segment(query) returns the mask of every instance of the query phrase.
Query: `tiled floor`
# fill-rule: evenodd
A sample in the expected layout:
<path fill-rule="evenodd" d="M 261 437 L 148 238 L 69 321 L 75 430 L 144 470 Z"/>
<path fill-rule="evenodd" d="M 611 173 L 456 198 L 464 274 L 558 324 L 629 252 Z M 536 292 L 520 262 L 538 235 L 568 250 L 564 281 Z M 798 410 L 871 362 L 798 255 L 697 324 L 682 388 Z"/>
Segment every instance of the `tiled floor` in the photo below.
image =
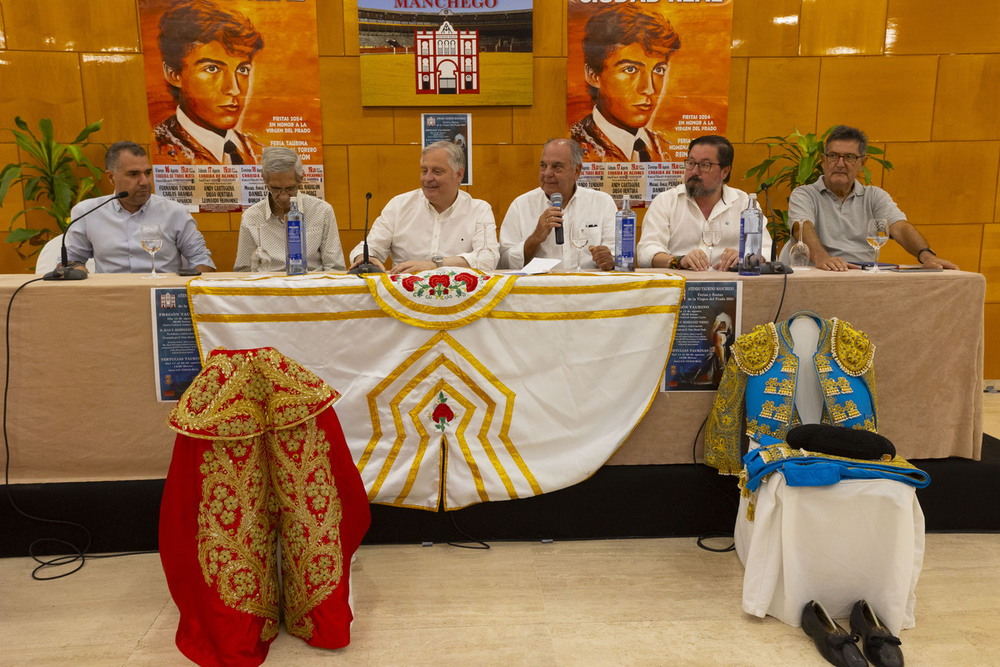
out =
<path fill-rule="evenodd" d="M 773 619 L 750 618 L 740 610 L 742 567 L 734 553 L 716 554 L 699 549 L 691 538 L 540 543 L 499 543 L 487 552 L 445 546 L 363 546 L 354 570 L 356 620 L 350 647 L 336 651 L 317 650 L 282 631 L 271 648 L 268 665 L 340 664 L 345 665 L 824 665 L 808 636 Z M 71 577 L 47 582 L 32 581 L 30 559 L 0 559 L 0 614 L 3 640 L 0 665 L 190 665 L 172 644 L 179 614 L 169 596 L 156 554 L 92 561 Z M 917 628 L 901 633 L 907 665 L 1000 665 L 1000 625 L 997 621 L 996 591 L 1000 588 L 1000 535 L 928 534 L 924 570 L 918 587 Z"/>
<path fill-rule="evenodd" d="M 351 646 L 334 652 L 314 649 L 282 631 L 272 646 L 267 665 L 339 664 L 344 665 L 825 665 L 804 632 L 771 619 L 750 618 L 739 609 L 743 569 L 734 553 L 716 554 L 699 549 L 691 538 L 540 543 L 499 543 L 487 552 L 445 546 L 363 546 L 354 569 L 356 619 Z M 31 559 L 0 559 L 0 665 L 190 665 L 172 643 L 179 614 L 168 593 L 157 554 L 89 561 L 80 573 L 44 583 L 31 580 Z M 907 666 L 1000 665 L 1000 626 L 997 597 L 1000 586 L 1000 534 L 930 534 L 917 593 L 917 628 L 901 633 Z M 984 394 L 985 432 L 1000 436 L 1000 394 Z"/>

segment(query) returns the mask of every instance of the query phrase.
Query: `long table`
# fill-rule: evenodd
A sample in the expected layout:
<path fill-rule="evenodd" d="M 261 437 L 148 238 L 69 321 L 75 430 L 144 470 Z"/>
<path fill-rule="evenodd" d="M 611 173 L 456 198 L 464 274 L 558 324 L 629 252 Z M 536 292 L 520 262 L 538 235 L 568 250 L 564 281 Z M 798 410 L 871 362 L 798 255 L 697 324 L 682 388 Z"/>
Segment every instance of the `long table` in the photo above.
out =
<path fill-rule="evenodd" d="M 186 286 L 188 279 L 170 275 L 154 283 L 134 275 L 95 275 L 76 283 L 36 283 L 26 286 L 15 298 L 10 313 L 10 375 L 7 408 L 7 431 L 11 453 L 10 478 L 12 483 L 153 479 L 165 477 L 174 438 L 165 421 L 171 405 L 155 401 L 149 288 Z M 986 280 L 979 274 L 960 272 L 873 275 L 857 271 L 842 274 L 808 271 L 789 276 L 778 320 L 802 308 L 846 320 L 867 333 L 875 343 L 881 431 L 895 443 L 900 454 L 908 458 L 958 457 L 979 460 L 982 435 L 983 310 Z M 608 461 L 608 465 L 690 464 L 694 437 L 712 402 L 712 392 L 658 394 L 637 427 Z M 763 276 L 743 280 L 742 331 L 775 318 L 784 285 L 783 276 Z M 0 276 L 4 304 L 28 276 Z M 718 280 L 718 275 L 680 272 L 688 280 Z"/>

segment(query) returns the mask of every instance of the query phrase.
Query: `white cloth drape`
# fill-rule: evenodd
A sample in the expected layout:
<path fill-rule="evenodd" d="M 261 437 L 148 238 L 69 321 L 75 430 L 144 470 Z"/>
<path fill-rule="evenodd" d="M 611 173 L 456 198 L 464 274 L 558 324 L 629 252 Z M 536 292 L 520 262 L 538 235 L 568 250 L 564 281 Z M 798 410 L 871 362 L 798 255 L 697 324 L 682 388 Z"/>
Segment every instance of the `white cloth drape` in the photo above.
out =
<path fill-rule="evenodd" d="M 684 280 L 671 275 L 597 273 L 588 275 L 490 276 L 475 271 L 447 267 L 410 277 L 318 275 L 287 277 L 194 280 L 188 287 L 201 356 L 218 346 L 234 349 L 272 346 L 303 364 L 342 394 L 338 407 L 346 437 L 372 502 L 427 509 L 454 509 L 481 502 L 526 497 L 563 488 L 588 478 L 613 454 L 645 413 L 655 395 L 670 351 Z"/>

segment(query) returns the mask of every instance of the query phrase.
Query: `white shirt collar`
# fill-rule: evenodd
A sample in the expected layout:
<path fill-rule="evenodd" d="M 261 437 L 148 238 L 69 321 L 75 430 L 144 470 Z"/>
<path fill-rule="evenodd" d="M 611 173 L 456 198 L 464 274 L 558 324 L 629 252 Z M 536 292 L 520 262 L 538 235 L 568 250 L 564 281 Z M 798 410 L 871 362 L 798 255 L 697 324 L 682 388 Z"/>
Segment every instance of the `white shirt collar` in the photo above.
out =
<path fill-rule="evenodd" d="M 592 114 L 596 125 L 621 151 L 625 155 L 632 159 L 634 151 L 634 143 L 636 138 L 642 139 L 648 148 L 652 146 L 652 141 L 646 129 L 640 127 L 635 135 L 619 127 L 614 125 L 604 117 L 595 105 Z"/>
<path fill-rule="evenodd" d="M 224 149 L 226 141 L 231 141 L 239 147 L 240 143 L 239 137 L 230 129 L 224 137 L 197 124 L 184 113 L 178 105 L 176 109 L 176 116 L 181 127 L 199 143 L 212 153 L 215 158 L 222 164 L 231 164 L 229 157 L 225 154 Z"/>

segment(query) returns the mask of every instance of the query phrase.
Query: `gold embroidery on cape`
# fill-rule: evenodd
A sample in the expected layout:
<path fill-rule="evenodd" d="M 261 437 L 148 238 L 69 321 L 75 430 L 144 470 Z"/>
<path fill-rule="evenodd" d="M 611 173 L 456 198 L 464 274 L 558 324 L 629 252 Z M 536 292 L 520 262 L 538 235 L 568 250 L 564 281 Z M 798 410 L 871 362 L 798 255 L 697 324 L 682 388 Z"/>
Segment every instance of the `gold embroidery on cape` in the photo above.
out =
<path fill-rule="evenodd" d="M 832 318 L 833 330 L 831 338 L 832 342 L 832 353 L 838 364 L 847 374 L 855 377 L 860 376 L 867 372 L 872 366 L 875 347 L 864 333 L 852 327 L 849 323 Z"/>
<path fill-rule="evenodd" d="M 202 497 L 199 514 L 198 552 L 204 578 L 227 606 L 266 619 L 260 635 L 264 642 L 274 637 L 278 628 L 278 585 L 275 540 L 281 538 L 283 605 L 285 622 L 290 634 L 309 640 L 315 629 L 308 614 L 339 586 L 344 571 L 339 529 L 343 511 L 329 462 L 329 444 L 324 433 L 318 430 L 314 418 L 305 423 L 258 438 L 236 441 L 215 440 L 204 455 Z"/>
<path fill-rule="evenodd" d="M 308 615 L 340 585 L 344 570 L 339 528 L 343 511 L 332 473 L 327 436 L 317 428 L 315 416 L 339 395 L 312 373 L 272 348 L 211 355 L 204 369 L 171 413 L 170 426 L 190 436 L 212 439 L 199 468 L 202 478 L 197 537 L 199 562 L 206 582 L 227 606 L 265 619 L 260 638 L 266 642 L 276 635 L 279 622 L 278 602 L 282 598 L 286 626 L 291 634 L 309 640 L 315 629 Z M 282 553 L 281 591 L 278 586 L 276 546 L 280 535 Z"/>
<path fill-rule="evenodd" d="M 720 383 L 708 421 L 705 435 L 704 454 L 705 463 L 717 469 L 721 474 L 738 475 L 743 466 L 740 457 L 740 443 L 747 376 L 739 371 L 735 358 L 731 357 L 727 364 L 726 370 Z"/>
<path fill-rule="evenodd" d="M 739 336 L 732 347 L 733 356 L 739 368 L 749 375 L 757 376 L 768 370 L 778 354 L 778 340 L 776 328 L 772 322 L 756 326 L 750 333 Z"/>
<path fill-rule="evenodd" d="M 292 425 L 318 413 L 340 395 L 309 370 L 272 348 L 262 348 L 234 353 L 213 354 L 206 361 L 205 367 L 186 391 L 170 414 L 169 425 L 174 429 L 193 437 L 227 438 L 236 439 L 262 433 L 266 425 L 276 429 Z"/>

